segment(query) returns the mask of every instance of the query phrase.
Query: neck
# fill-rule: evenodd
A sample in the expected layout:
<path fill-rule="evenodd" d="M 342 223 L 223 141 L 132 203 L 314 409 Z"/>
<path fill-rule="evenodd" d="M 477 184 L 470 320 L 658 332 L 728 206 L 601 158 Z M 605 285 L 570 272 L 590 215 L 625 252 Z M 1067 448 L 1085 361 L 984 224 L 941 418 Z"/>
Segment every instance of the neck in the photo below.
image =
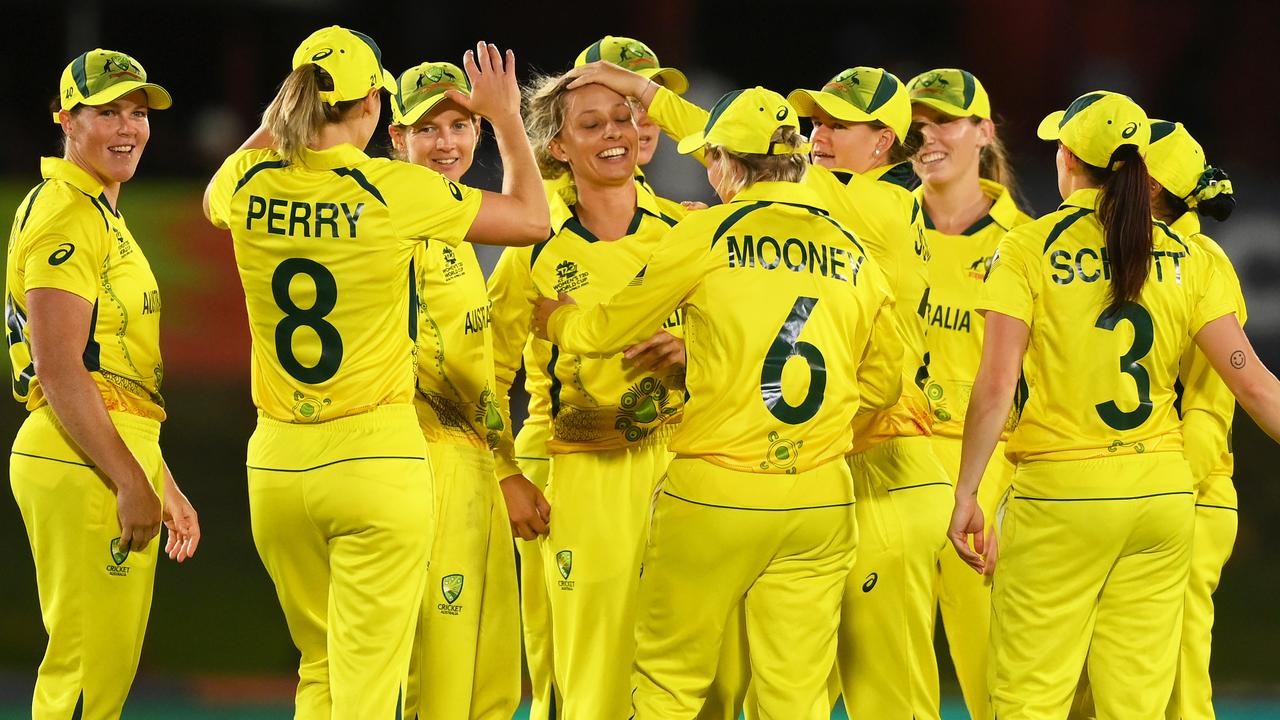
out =
<path fill-rule="evenodd" d="M 636 187 L 634 181 L 628 180 L 625 184 L 605 185 L 586 183 L 578 184 L 575 177 L 577 188 L 577 214 L 580 222 L 598 238 L 605 241 L 614 241 L 624 236 L 634 216 L 637 205 Z"/>
<path fill-rule="evenodd" d="M 955 235 L 961 233 L 987 214 L 994 202 L 983 192 L 975 167 L 973 173 L 965 173 L 963 177 L 944 184 L 924 183 L 924 202 L 925 210 L 936 229 L 945 234 Z"/>
<path fill-rule="evenodd" d="M 325 150 L 341 144 L 350 144 L 360 149 L 364 148 L 368 141 L 368 137 L 363 137 L 355 122 L 326 123 L 319 132 L 316 141 L 308 146 L 313 150 Z"/>

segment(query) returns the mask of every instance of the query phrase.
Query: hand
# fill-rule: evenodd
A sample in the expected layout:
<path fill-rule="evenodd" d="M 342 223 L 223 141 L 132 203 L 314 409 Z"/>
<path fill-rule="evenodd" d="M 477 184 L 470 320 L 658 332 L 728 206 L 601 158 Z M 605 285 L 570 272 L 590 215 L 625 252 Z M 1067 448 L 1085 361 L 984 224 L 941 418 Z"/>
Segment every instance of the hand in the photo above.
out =
<path fill-rule="evenodd" d="M 566 88 L 575 89 L 592 83 L 601 84 L 624 96 L 638 99 L 646 111 L 657 90 L 657 84 L 638 74 L 606 61 L 597 61 L 571 70 L 567 75 L 572 79 Z"/>
<path fill-rule="evenodd" d="M 984 536 L 985 526 L 983 513 L 974 496 L 968 495 L 958 495 L 948 531 L 948 536 L 960 557 L 979 573 L 985 573 L 985 540 Z M 968 543 L 971 536 L 973 541 L 973 547 Z"/>
<path fill-rule="evenodd" d="M 122 551 L 140 551 L 146 547 L 150 540 L 158 535 L 162 519 L 161 501 L 151 486 L 143 476 L 133 482 L 117 486 L 117 513 L 121 529 L 119 546 Z"/>
<path fill-rule="evenodd" d="M 995 524 L 987 528 L 986 540 L 984 557 L 985 561 L 983 573 L 989 577 L 993 576 L 998 556 L 998 536 Z"/>
<path fill-rule="evenodd" d="M 545 535 L 549 533 L 549 524 L 551 508 L 546 499 L 536 486 L 523 475 L 516 474 L 503 479 L 500 484 L 507 507 L 513 537 L 518 537 L 528 541 L 535 540 L 538 535 Z"/>
<path fill-rule="evenodd" d="M 550 317 L 558 308 L 568 305 L 576 305 L 576 301 L 566 293 L 560 292 L 556 301 L 545 297 L 536 298 L 533 316 L 533 330 L 535 335 L 543 340 L 548 339 L 547 330 L 547 324 Z"/>
<path fill-rule="evenodd" d="M 519 117 L 521 99 L 517 78 L 513 51 L 507 50 L 504 56 L 497 46 L 481 41 L 474 52 L 469 50 L 464 55 L 463 66 L 473 89 L 470 96 L 454 90 L 447 91 L 448 98 L 472 112 L 492 121 L 496 118 L 509 117 Z"/>
<path fill-rule="evenodd" d="M 705 203 L 698 201 L 681 201 L 681 206 L 688 210 L 693 211 L 707 209 L 708 205 Z"/>
<path fill-rule="evenodd" d="M 166 478 L 164 490 L 164 524 L 168 531 L 165 552 L 169 558 L 180 563 L 194 556 L 201 537 L 201 533 L 197 513 L 188 499 L 178 487 L 166 467 Z"/>
<path fill-rule="evenodd" d="M 660 329 L 654 336 L 625 350 L 623 356 L 633 362 L 639 369 L 650 372 L 654 372 L 677 366 L 682 367 L 686 366 L 686 357 L 684 340 Z"/>

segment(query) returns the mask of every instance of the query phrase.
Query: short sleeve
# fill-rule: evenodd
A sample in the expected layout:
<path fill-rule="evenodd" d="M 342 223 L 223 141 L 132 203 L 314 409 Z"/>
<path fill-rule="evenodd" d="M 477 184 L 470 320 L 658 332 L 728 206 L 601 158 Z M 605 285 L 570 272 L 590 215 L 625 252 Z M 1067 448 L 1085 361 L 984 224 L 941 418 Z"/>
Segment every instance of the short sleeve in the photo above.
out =
<path fill-rule="evenodd" d="M 209 201 L 209 209 L 210 221 L 217 227 L 229 230 L 231 218 L 231 201 L 241 182 L 258 160 L 278 160 L 278 155 L 268 150 L 247 150 L 234 153 L 225 160 L 214 176 L 210 184 Z"/>
<path fill-rule="evenodd" d="M 1030 326 L 1032 322 L 1034 302 L 1034 285 L 1036 265 L 1036 258 L 1031 255 L 1017 233 L 1009 233 L 999 244 L 991 262 L 991 266 L 984 283 L 976 309 L 981 312 L 990 310 L 1019 319 Z"/>
<path fill-rule="evenodd" d="M 1190 334 L 1193 338 L 1206 324 L 1223 316 L 1237 312 L 1237 304 L 1233 296 L 1229 278 L 1220 270 L 1218 261 L 1210 253 L 1202 252 L 1201 258 L 1207 268 L 1203 275 L 1204 282 L 1200 283 L 1192 300 L 1193 304 L 1190 315 Z"/>
<path fill-rule="evenodd" d="M 40 218 L 32 218 L 20 233 L 15 258 L 21 262 L 24 290 L 51 288 L 66 291 L 83 298 L 92 303 L 97 300 L 103 263 L 109 250 L 106 221 L 93 207 L 87 199 L 72 199 L 70 204 L 63 203 L 58 207 L 43 206 Z"/>
<path fill-rule="evenodd" d="M 463 242 L 480 209 L 483 193 L 476 189 L 457 183 L 430 169 L 402 162 L 394 162 L 387 181 L 382 183 L 391 217 L 399 235 L 406 238 L 438 240 L 454 247 Z"/>

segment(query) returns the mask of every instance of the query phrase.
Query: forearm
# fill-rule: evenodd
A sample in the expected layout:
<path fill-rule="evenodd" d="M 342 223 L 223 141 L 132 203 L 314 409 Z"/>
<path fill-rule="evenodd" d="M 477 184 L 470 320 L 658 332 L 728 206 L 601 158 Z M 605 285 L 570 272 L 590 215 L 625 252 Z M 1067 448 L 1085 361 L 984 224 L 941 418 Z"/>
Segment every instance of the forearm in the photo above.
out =
<path fill-rule="evenodd" d="M 972 393 L 965 418 L 960 468 L 956 486 L 956 495 L 976 496 L 983 475 L 995 447 L 1001 436 L 1012 404 L 1016 383 L 998 382 L 980 369 L 972 389 Z"/>
<path fill-rule="evenodd" d="M 513 202 L 509 210 L 513 217 L 519 217 L 525 222 L 510 244 L 517 245 L 528 245 L 548 239 L 550 224 L 549 212 L 542 180 L 532 148 L 529 143 L 520 114 L 490 119 L 504 168 L 502 194 Z"/>
<path fill-rule="evenodd" d="M 114 488 L 133 483 L 148 483 L 146 473 L 126 445 L 111 421 L 99 389 L 86 369 L 70 362 L 50 362 L 46 360 L 37 365 L 41 388 L 60 424 L 64 427 L 72 441 L 84 452 Z"/>

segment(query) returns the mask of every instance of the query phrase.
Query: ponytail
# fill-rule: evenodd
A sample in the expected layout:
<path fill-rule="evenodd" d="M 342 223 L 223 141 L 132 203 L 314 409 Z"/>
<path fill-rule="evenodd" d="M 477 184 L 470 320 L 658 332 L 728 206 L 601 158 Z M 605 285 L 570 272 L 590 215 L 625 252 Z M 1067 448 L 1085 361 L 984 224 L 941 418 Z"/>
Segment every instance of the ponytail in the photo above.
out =
<path fill-rule="evenodd" d="M 263 116 L 263 122 L 273 139 L 273 146 L 286 162 L 296 162 L 302 149 L 315 141 L 321 128 L 326 124 L 339 121 L 348 110 L 359 104 L 361 100 L 343 101 L 332 106 L 320 99 L 319 92 L 334 90 L 333 79 L 324 69 L 312 64 L 305 64 L 293 70 L 282 83 L 275 97 L 268 106 Z"/>
<path fill-rule="evenodd" d="M 1115 312 L 1122 305 L 1137 299 L 1150 272 L 1153 245 L 1150 182 L 1147 166 L 1134 145 L 1123 145 L 1111 157 L 1111 167 L 1119 167 L 1113 171 L 1084 165 L 1088 174 L 1100 184 L 1098 215 L 1104 230 L 1105 242 L 1112 273 L 1110 300 L 1107 312 Z"/>

